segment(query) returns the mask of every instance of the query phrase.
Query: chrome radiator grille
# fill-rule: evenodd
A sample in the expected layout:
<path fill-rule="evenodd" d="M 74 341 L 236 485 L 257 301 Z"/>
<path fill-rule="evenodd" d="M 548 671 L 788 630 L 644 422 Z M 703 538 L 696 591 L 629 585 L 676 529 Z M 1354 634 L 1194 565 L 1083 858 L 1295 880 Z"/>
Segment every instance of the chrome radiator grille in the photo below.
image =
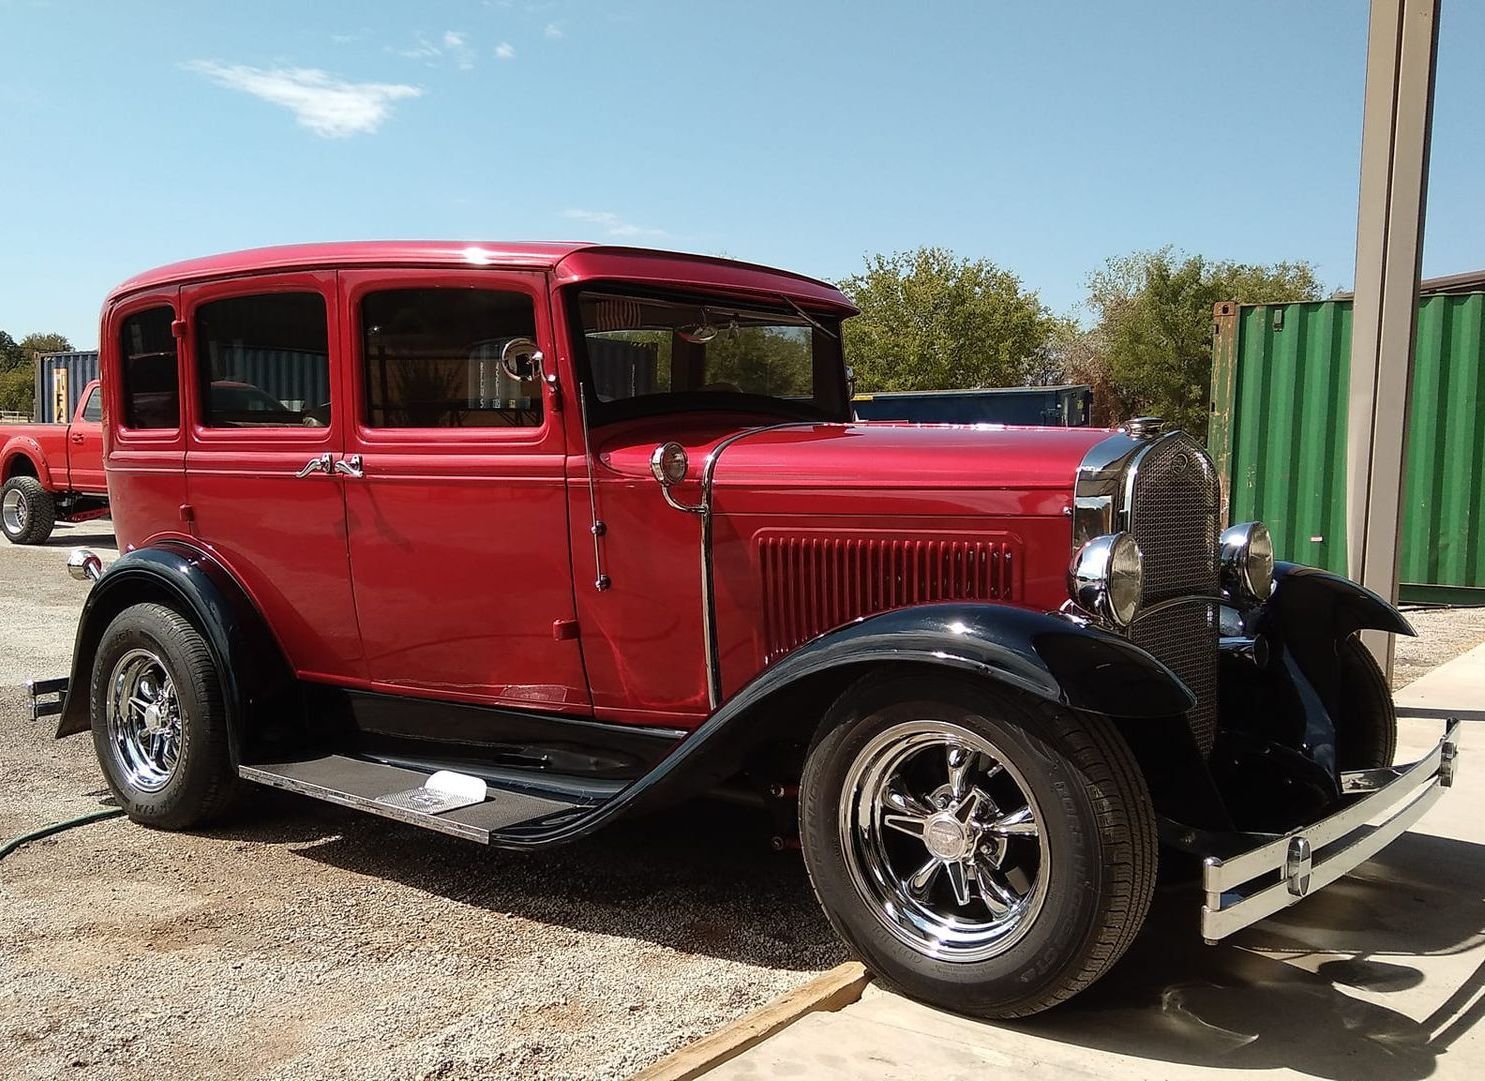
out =
<path fill-rule="evenodd" d="M 1216 557 L 1221 492 L 1212 462 L 1197 444 L 1184 434 L 1174 434 L 1158 440 L 1133 459 L 1123 507 L 1126 525 L 1143 552 L 1145 617 L 1137 617 L 1130 629 L 1130 639 L 1167 665 L 1197 695 L 1197 705 L 1187 714 L 1192 733 L 1203 753 L 1211 752 L 1218 720 L 1217 683 L 1217 604 L 1207 599 L 1218 592 Z M 1187 599 L 1156 609 L 1161 602 Z"/>

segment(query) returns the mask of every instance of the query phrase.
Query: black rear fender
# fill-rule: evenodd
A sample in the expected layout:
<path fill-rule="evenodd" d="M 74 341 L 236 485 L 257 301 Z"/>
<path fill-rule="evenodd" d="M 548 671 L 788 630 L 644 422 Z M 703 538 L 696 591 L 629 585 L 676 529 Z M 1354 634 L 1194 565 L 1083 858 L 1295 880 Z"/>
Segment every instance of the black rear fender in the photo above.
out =
<path fill-rule="evenodd" d="M 85 731 L 90 727 L 90 690 L 94 658 L 105 630 L 118 613 L 137 603 L 162 603 L 180 612 L 203 634 L 220 674 L 235 763 L 240 757 L 242 741 L 254 717 L 271 704 L 278 710 L 296 690 L 292 673 L 262 617 L 238 582 L 210 555 L 183 542 L 171 541 L 129 552 L 111 564 L 89 593 L 78 627 L 68 688 L 56 735 L 60 738 Z"/>

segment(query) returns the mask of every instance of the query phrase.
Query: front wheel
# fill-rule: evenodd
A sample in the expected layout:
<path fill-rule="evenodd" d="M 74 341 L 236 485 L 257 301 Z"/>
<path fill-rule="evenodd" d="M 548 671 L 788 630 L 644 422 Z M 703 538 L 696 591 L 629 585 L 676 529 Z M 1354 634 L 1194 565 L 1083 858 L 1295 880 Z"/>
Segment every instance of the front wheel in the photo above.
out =
<path fill-rule="evenodd" d="M 1154 818 L 1146 786 L 1126 744 L 1105 718 L 1050 707 L 976 682 L 935 674 L 864 678 L 834 704 L 808 757 L 801 784 L 801 840 L 813 886 L 834 928 L 883 982 L 919 999 L 959 1012 L 1001 1018 L 1029 1015 L 1059 1003 L 1095 981 L 1123 954 L 1142 924 L 1152 896 L 1157 863 Z"/>

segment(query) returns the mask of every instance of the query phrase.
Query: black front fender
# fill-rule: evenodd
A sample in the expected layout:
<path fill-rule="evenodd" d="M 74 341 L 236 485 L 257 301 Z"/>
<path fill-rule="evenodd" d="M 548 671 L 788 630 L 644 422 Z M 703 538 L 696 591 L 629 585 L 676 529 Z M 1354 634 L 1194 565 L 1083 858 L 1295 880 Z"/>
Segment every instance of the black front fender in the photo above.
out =
<path fill-rule="evenodd" d="M 1062 706 L 1120 717 L 1161 717 L 1182 714 L 1196 703 L 1193 694 L 1163 663 L 1119 636 L 1054 615 L 1009 606 L 979 603 L 944 603 L 897 610 L 862 619 L 811 641 L 764 671 L 722 707 L 718 716 L 740 709 L 786 685 L 838 666 L 873 661 L 920 661 L 982 675 Z"/>
<path fill-rule="evenodd" d="M 1370 629 L 1416 637 L 1416 632 L 1401 612 L 1379 595 L 1351 580 L 1324 570 L 1292 563 L 1275 563 L 1273 595 L 1263 607 L 1276 623 L 1287 631 L 1306 626 L 1317 636 L 1339 642 L 1359 630 Z"/>
<path fill-rule="evenodd" d="M 78 626 L 68 688 L 56 734 L 58 739 L 90 728 L 90 691 L 94 658 L 105 629 L 117 614 L 133 604 L 153 602 L 166 604 L 188 617 L 203 635 L 218 667 L 235 756 L 244 722 L 256 704 L 270 700 L 292 686 L 292 674 L 262 618 L 238 582 L 208 554 L 182 542 L 170 541 L 129 552 L 110 565 L 89 593 Z"/>
<path fill-rule="evenodd" d="M 1088 710 L 1121 718 L 1153 719 L 1179 716 L 1195 704 L 1194 695 L 1165 665 L 1121 637 L 1049 614 L 999 605 L 963 602 L 907 608 L 865 618 L 817 638 L 771 665 L 730 698 L 660 763 L 592 815 L 550 826 L 508 831 L 500 843 L 517 847 L 571 840 L 587 834 L 619 816 L 669 803 L 705 790 L 736 772 L 759 745 L 784 733 L 801 742 L 809 741 L 820 715 L 773 715 L 769 708 L 790 690 L 835 671 L 892 663 L 915 663 L 977 675 L 1072 709 Z"/>

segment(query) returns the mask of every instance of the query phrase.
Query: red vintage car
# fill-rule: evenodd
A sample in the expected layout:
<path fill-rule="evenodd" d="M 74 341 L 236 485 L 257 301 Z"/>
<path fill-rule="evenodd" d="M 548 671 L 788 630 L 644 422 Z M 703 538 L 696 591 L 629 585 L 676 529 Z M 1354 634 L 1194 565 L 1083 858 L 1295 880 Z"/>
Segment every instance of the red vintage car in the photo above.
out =
<path fill-rule="evenodd" d="M 33 689 L 40 712 L 60 712 L 59 737 L 91 730 L 110 788 L 135 822 L 167 829 L 196 828 L 268 785 L 486 844 L 527 850 L 586 836 L 617 820 L 720 791 L 770 807 L 776 846 L 800 847 L 823 909 L 846 942 L 887 983 L 954 1010 L 1005 1018 L 1060 1003 L 1107 971 L 1141 928 L 1155 886 L 1158 851 L 1203 859 L 1202 935 L 1214 941 L 1334 880 L 1413 822 L 1453 778 L 1453 729 L 1417 764 L 1394 767 L 1396 717 L 1386 683 L 1356 631 L 1412 632 L 1388 602 L 1334 575 L 1275 561 L 1262 524 L 1219 528 L 1219 482 L 1200 444 L 1147 418 L 1115 430 L 853 423 L 840 332 L 852 303 L 824 281 L 729 260 L 584 244 L 358 243 L 265 249 L 177 264 L 130 279 L 107 299 L 101 331 L 106 463 L 122 557 L 100 576 L 96 556 L 74 552 L 73 573 L 97 578 L 82 616 L 71 677 Z"/>
<path fill-rule="evenodd" d="M 0 532 L 13 544 L 41 544 L 49 538 L 57 521 L 79 522 L 102 516 L 108 512 L 106 481 L 102 458 L 102 392 L 96 379 L 85 386 L 69 423 L 0 425 Z"/>

